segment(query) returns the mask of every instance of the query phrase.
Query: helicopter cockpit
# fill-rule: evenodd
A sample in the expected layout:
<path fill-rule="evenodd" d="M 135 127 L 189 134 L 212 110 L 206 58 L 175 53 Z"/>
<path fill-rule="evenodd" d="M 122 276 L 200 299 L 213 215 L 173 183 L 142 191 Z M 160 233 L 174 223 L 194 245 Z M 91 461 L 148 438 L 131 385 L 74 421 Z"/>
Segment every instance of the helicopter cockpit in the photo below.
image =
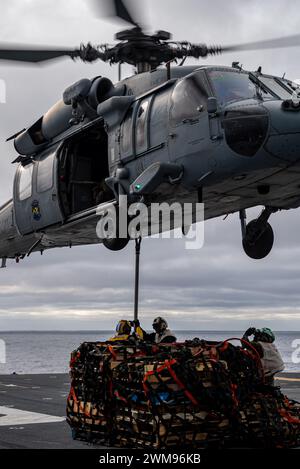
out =
<path fill-rule="evenodd" d="M 236 71 L 232 69 L 213 69 L 208 71 L 208 74 L 220 106 L 224 106 L 230 103 L 237 101 L 251 99 L 258 99 L 262 101 L 271 100 L 283 100 L 291 98 L 291 90 L 278 78 L 265 75 L 251 73 L 237 69 Z"/>

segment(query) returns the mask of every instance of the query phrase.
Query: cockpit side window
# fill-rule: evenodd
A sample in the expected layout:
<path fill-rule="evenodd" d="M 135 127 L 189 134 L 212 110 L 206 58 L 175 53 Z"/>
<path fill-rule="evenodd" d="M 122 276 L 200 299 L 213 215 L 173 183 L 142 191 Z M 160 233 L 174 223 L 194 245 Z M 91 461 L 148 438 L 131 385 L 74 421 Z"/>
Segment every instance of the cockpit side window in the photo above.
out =
<path fill-rule="evenodd" d="M 201 78 L 195 74 L 194 75 L 179 81 L 176 85 L 173 92 L 171 100 L 170 117 L 170 122 L 172 127 L 182 124 L 185 120 L 198 119 L 201 111 L 206 110 L 207 106 L 208 91 Z"/>
<path fill-rule="evenodd" d="M 209 70 L 209 76 L 212 82 L 216 97 L 220 106 L 236 101 L 248 99 L 257 99 L 258 95 L 263 99 L 277 99 L 261 86 L 258 90 L 258 86 L 252 81 L 247 73 L 239 71 L 227 70 Z"/>
<path fill-rule="evenodd" d="M 229 147 L 236 153 L 242 156 L 251 157 L 255 156 L 257 152 L 265 142 L 267 136 L 269 121 L 267 110 L 263 107 L 259 105 L 248 107 L 234 109 L 225 112 L 221 122 L 224 129 L 226 141 Z"/>
<path fill-rule="evenodd" d="M 237 71 L 237 72 L 230 71 L 216 70 L 210 70 L 209 75 L 212 81 L 216 96 L 220 105 L 223 105 L 227 103 L 232 102 L 243 99 L 257 98 L 257 93 L 255 84 L 250 80 L 248 74 Z"/>
<path fill-rule="evenodd" d="M 18 191 L 18 197 L 20 201 L 21 201 L 25 200 L 31 197 L 32 193 L 32 181 L 33 169 L 33 165 L 32 163 L 25 166 L 20 166 L 19 170 Z"/>

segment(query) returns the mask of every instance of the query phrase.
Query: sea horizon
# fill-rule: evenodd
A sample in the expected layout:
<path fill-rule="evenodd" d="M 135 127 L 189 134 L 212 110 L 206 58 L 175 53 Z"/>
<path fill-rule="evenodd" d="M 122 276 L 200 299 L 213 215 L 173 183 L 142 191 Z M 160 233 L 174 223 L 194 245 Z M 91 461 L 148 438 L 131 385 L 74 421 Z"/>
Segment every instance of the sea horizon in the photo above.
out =
<path fill-rule="evenodd" d="M 33 333 L 37 332 L 41 333 L 45 332 L 46 333 L 60 333 L 58 332 L 67 333 L 72 333 L 83 332 L 87 333 L 104 332 L 110 332 L 114 331 L 114 328 L 110 329 L 82 329 L 30 329 L 0 330 L 0 336 L 2 332 L 3 333 L 17 333 L 19 332 L 24 333 L 28 332 L 29 333 Z M 172 328 L 172 331 L 181 333 L 188 332 L 196 332 L 194 333 L 201 332 L 240 332 L 244 333 L 246 331 L 243 329 L 176 329 Z M 284 329 L 272 329 L 274 333 L 300 333 L 300 329 L 298 330 Z M 151 329 L 145 328 L 147 330 Z"/>
<path fill-rule="evenodd" d="M 0 363 L 0 374 L 11 374 L 13 373 L 22 374 L 67 373 L 69 369 L 69 361 L 71 352 L 84 342 L 98 342 L 105 341 L 114 335 L 114 330 L 86 330 L 34 330 L 0 331 L 0 338 L 5 345 L 6 353 L 6 363 Z M 283 358 L 285 365 L 285 371 L 294 372 L 300 372 L 300 363 L 296 363 L 295 357 L 295 353 L 300 347 L 300 331 L 274 331 L 276 338 L 276 344 Z M 226 330 L 173 330 L 179 343 L 196 338 L 220 342 L 230 338 L 238 338 L 242 337 L 244 331 L 228 329 Z M 300 353 L 297 351 L 297 356 L 300 360 Z"/>

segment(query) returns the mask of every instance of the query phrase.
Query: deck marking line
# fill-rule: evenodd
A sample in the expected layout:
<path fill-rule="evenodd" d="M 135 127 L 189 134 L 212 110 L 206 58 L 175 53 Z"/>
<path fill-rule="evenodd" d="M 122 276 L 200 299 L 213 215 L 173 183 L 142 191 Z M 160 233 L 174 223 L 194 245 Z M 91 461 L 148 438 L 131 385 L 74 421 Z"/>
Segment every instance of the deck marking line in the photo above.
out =
<path fill-rule="evenodd" d="M 54 416 L 46 414 L 37 413 L 35 412 L 25 411 L 13 408 L 8 407 L 0 406 L 0 414 L 3 414 L 4 416 L 0 418 L 0 426 L 17 426 L 27 424 L 33 424 L 50 423 L 61 422 L 65 421 L 65 417 Z"/>

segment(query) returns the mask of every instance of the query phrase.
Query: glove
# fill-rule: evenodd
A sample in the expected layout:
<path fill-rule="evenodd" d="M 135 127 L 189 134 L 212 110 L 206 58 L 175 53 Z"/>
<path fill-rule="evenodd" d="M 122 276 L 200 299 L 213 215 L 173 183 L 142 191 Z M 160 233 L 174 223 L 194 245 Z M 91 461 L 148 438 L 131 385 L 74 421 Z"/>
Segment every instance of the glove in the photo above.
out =
<path fill-rule="evenodd" d="M 253 335 L 254 333 L 255 335 L 256 329 L 257 328 L 251 327 L 247 329 L 243 336 L 243 338 L 247 340 L 249 336 Z"/>

